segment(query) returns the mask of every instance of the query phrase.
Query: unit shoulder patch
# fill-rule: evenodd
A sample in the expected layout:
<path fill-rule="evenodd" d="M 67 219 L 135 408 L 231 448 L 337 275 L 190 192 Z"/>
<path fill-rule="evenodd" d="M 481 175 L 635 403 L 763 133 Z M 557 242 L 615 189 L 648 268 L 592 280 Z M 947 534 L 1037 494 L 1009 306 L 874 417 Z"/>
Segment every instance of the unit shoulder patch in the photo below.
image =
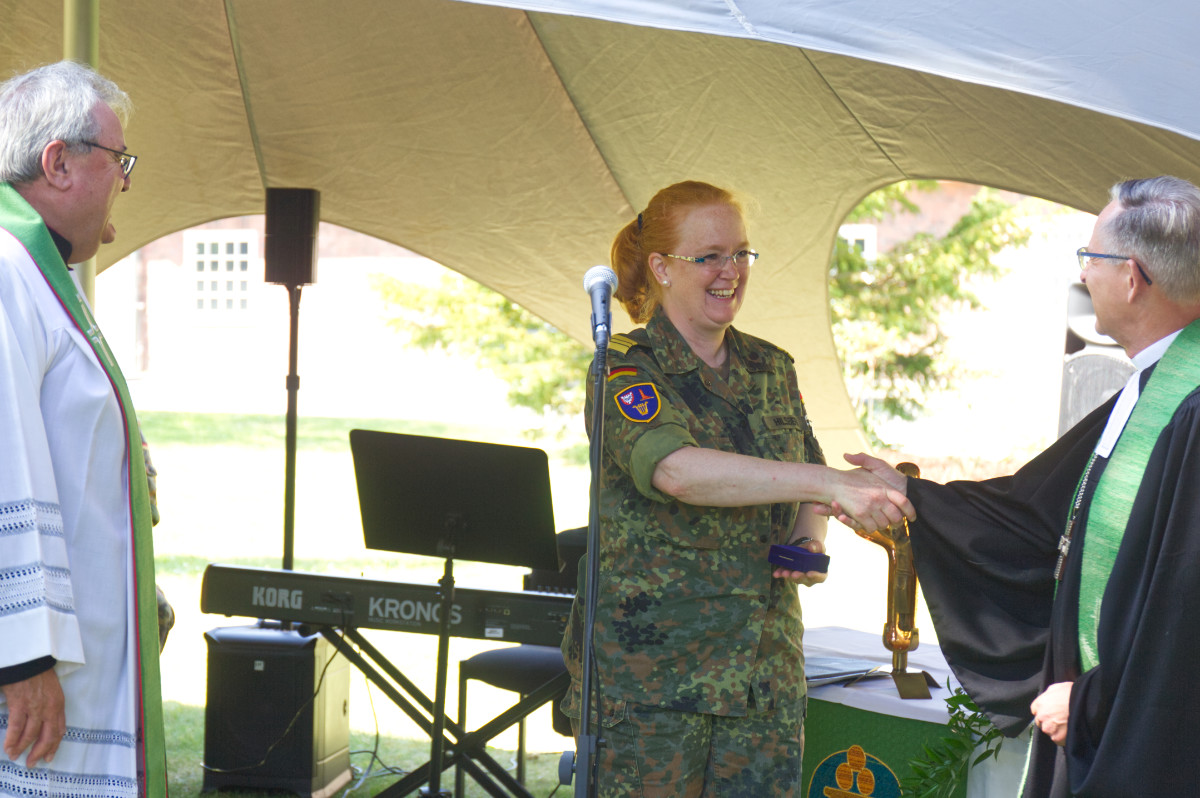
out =
<path fill-rule="evenodd" d="M 639 383 L 629 387 L 613 397 L 621 414 L 632 422 L 648 422 L 657 416 L 661 408 L 661 399 L 655 386 L 651 383 Z"/>

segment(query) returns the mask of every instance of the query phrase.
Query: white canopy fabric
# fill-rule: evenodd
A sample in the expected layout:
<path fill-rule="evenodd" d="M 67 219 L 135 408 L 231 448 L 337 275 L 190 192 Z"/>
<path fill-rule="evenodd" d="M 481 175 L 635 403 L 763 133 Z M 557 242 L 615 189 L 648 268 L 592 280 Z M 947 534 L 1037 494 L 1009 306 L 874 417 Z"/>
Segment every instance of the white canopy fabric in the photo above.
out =
<path fill-rule="evenodd" d="M 751 196 L 750 237 L 762 254 L 738 326 L 789 349 L 797 358 L 805 397 L 823 444 L 832 455 L 862 445 L 833 350 L 827 306 L 826 267 L 837 227 L 862 196 L 883 185 L 907 178 L 941 178 L 988 184 L 1097 212 L 1116 180 L 1170 172 L 1200 183 L 1200 106 L 1191 99 L 1200 69 L 1195 47 L 1200 17 L 1181 1 L 1136 7 L 1110 0 L 1085 4 L 919 0 L 913 2 L 726 0 L 487 3 L 432 0 L 101 0 L 100 68 L 130 93 L 137 109 L 125 137 L 139 161 L 131 192 L 116 205 L 117 243 L 102 250 L 102 267 L 161 235 L 217 218 L 262 212 L 266 186 L 320 189 L 322 218 L 422 253 L 509 296 L 581 341 L 591 341 L 582 273 L 606 259 L 612 237 L 659 188 L 681 179 L 704 179 Z M 0 0 L 7 20 L 0 32 L 0 68 L 9 73 L 61 57 L 61 4 Z"/>
<path fill-rule="evenodd" d="M 930 0 L 900 4 L 883 0 L 692 0 L 685 3 L 637 0 L 538 0 L 530 3 L 507 0 L 467 0 L 476 3 L 593 18 L 636 25 L 778 43 L 890 65 L 1055 100 L 1188 135 L 1200 130 L 1200 104 L 1185 100 L 1200 67 L 1200 53 L 1194 45 L 1197 26 L 1192 9 L 1181 2 L 1162 2 L 1143 7 L 1118 0 L 1083 3 L 1027 0 L 998 3 L 981 0 Z"/>

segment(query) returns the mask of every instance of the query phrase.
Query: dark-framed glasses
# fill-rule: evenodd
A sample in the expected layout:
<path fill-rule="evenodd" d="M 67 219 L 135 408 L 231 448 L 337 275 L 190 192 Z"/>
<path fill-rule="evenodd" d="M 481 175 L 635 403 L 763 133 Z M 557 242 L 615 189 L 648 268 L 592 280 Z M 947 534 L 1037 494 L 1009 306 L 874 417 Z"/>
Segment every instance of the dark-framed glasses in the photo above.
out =
<path fill-rule="evenodd" d="M 695 257 L 663 253 L 665 257 L 677 259 L 697 264 L 713 270 L 718 270 L 724 267 L 725 263 L 731 261 L 736 267 L 743 268 L 751 266 L 759 256 L 759 253 L 751 249 L 744 249 L 727 256 L 716 254 Z"/>
<path fill-rule="evenodd" d="M 118 150 L 106 147 L 91 141 L 81 141 L 82 144 L 109 152 L 116 156 L 115 160 L 119 163 L 125 177 L 129 177 L 137 160 L 137 156 Z"/>
<path fill-rule="evenodd" d="M 1107 259 L 1123 261 L 1126 260 L 1133 260 L 1138 271 L 1148 286 L 1153 284 L 1151 279 L 1140 263 L 1133 256 L 1097 253 L 1086 251 L 1086 247 L 1080 247 L 1076 253 L 1081 271 L 1087 269 L 1087 261 L 1095 259 Z"/>

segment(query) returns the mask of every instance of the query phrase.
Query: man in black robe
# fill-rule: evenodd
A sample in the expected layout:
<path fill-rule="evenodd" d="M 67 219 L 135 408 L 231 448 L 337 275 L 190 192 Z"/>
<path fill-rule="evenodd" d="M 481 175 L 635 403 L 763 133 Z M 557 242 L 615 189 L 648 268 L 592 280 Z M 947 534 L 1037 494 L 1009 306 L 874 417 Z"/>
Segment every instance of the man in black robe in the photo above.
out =
<path fill-rule="evenodd" d="M 904 477 L 881 461 L 861 454 L 846 457 L 907 490 L 919 514 L 911 529 L 916 565 L 942 649 L 962 684 L 998 727 L 1014 737 L 1033 720 L 1034 736 L 1024 796 L 1200 796 L 1200 772 L 1193 764 L 1200 733 L 1200 399 L 1200 312 L 1200 189 L 1180 179 L 1164 177 L 1118 183 L 1079 259 L 1095 307 L 1097 331 L 1118 341 L 1139 369 L 1122 392 L 1091 413 L 1043 453 L 1008 478 L 943 484 Z M 1110 566 L 1099 551 L 1108 545 Z"/>

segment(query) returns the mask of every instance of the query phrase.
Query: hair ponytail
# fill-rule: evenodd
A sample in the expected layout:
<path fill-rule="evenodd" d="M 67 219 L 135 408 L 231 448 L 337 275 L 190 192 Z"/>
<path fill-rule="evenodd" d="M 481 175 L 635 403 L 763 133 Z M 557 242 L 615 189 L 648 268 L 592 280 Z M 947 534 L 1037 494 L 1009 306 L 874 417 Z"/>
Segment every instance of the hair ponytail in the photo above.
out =
<path fill-rule="evenodd" d="M 704 182 L 684 181 L 664 188 L 654 195 L 643 212 L 619 231 L 612 244 L 610 255 L 611 263 L 618 277 L 618 288 L 616 296 L 635 323 L 646 323 L 662 301 L 662 290 L 650 269 L 648 260 L 651 253 L 668 253 L 677 247 L 679 226 L 687 212 L 695 208 L 718 204 L 728 205 L 743 213 L 742 205 L 731 192 Z"/>

